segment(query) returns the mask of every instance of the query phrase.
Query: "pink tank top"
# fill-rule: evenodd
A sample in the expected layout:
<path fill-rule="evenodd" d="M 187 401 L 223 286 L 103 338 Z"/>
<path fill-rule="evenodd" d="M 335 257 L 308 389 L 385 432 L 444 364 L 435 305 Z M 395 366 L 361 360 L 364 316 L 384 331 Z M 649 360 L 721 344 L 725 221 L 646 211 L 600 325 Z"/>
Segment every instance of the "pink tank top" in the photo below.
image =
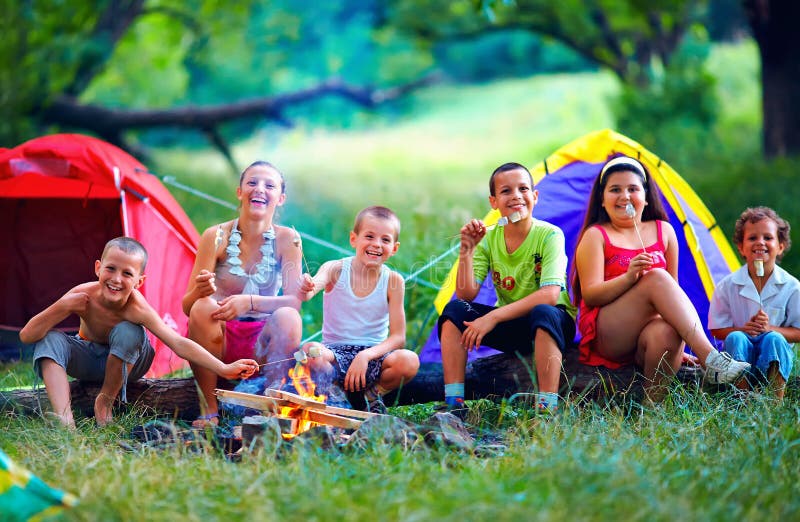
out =
<path fill-rule="evenodd" d="M 578 327 L 581 337 L 579 348 L 579 359 L 582 363 L 594 366 L 603 366 L 614 369 L 633 362 L 633 353 L 629 361 L 611 361 L 599 355 L 593 348 L 593 342 L 596 337 L 596 323 L 600 308 L 587 306 L 582 299 L 579 306 Z M 626 273 L 632 258 L 641 253 L 641 249 L 630 249 L 616 246 L 612 244 L 606 231 L 601 225 L 593 225 L 602 233 L 604 240 L 604 282 Z M 653 257 L 653 268 L 667 268 L 666 258 L 664 253 L 666 249 L 662 235 L 662 221 L 656 220 L 657 238 L 655 243 L 646 247 L 645 251 Z"/>

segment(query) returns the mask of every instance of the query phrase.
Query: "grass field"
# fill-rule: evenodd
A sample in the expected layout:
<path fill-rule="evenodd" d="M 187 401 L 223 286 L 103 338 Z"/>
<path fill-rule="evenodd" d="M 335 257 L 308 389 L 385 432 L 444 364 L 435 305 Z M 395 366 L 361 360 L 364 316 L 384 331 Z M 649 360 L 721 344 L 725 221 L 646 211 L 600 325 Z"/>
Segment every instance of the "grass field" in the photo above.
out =
<path fill-rule="evenodd" d="M 314 445 L 277 456 L 259 456 L 232 464 L 211 448 L 196 454 L 181 448 L 127 452 L 117 444 L 147 418 L 137 411 L 123 415 L 115 425 L 98 429 L 90 418 L 82 420 L 74 433 L 52 428 L 43 419 L 0 416 L 0 447 L 21 464 L 51 484 L 80 496 L 81 506 L 65 514 L 66 520 L 408 520 L 632 520 L 792 520 L 800 517 L 796 472 L 800 465 L 800 412 L 797 390 L 780 407 L 757 395 L 744 402 L 729 393 L 711 394 L 677 387 L 664 404 L 652 409 L 630 404 L 614 406 L 567 404 L 553 419 L 529 418 L 525 411 L 488 405 L 475 431 L 498 440 L 501 451 L 490 457 L 439 448 L 406 450 L 377 442 L 362 451 L 324 450 Z M 354 212 L 371 203 L 395 207 L 403 222 L 400 251 L 393 261 L 396 268 L 409 273 L 451 246 L 449 239 L 468 217 L 481 216 L 488 210 L 486 180 L 493 167 L 511 160 L 533 165 L 566 142 L 588 132 L 614 125 L 606 103 L 617 89 L 612 76 L 600 73 L 527 78 L 471 87 L 441 86 L 419 93 L 407 102 L 411 112 L 370 129 L 348 130 L 297 128 L 287 132 L 264 131 L 235 147 L 235 156 L 242 165 L 259 158 L 273 161 L 287 174 L 288 198 L 279 220 L 345 248 Z M 710 67 L 721 74 L 719 84 L 724 110 L 714 134 L 716 146 L 680 169 L 728 232 L 741 209 L 753 202 L 771 205 L 800 227 L 790 183 L 797 170 L 797 161 L 765 163 L 758 158 L 758 116 L 757 57 L 751 45 L 716 49 Z M 159 152 L 154 170 L 233 202 L 236 179 L 215 152 L 172 150 Z M 174 190 L 199 229 L 233 216 L 229 210 Z M 410 340 L 415 337 L 427 314 L 435 290 L 410 284 L 407 300 Z M 28 385 L 31 365 L 24 363 L 4 369 L 0 378 L 3 387 Z M 339 254 L 305 242 L 306 255 L 312 267 Z M 441 283 L 451 259 L 421 274 L 428 282 Z M 306 310 L 309 333 L 319 326 L 319 302 Z M 393 409 L 397 414 L 417 419 L 428 406 Z M 784 259 L 784 266 L 798 274 L 794 251 Z"/>

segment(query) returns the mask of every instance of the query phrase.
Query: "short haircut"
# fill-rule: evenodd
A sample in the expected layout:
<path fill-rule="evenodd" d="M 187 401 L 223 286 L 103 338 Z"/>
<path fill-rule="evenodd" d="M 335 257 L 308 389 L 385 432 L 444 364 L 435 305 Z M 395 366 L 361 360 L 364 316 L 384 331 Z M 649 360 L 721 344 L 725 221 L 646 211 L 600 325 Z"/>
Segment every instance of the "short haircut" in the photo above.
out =
<path fill-rule="evenodd" d="M 131 255 L 136 255 L 142 258 L 141 271 L 143 273 L 147 264 L 148 256 L 146 249 L 139 241 L 129 237 L 122 236 L 113 239 L 107 242 L 102 253 L 101 259 L 105 258 L 106 254 L 112 247 L 116 247 L 125 253 Z"/>
<path fill-rule="evenodd" d="M 389 208 L 381 206 L 370 206 L 360 211 L 356 216 L 353 228 L 353 232 L 358 233 L 364 218 L 368 216 L 392 222 L 395 229 L 395 241 L 398 241 L 401 228 L 400 220 L 397 215 Z"/>
<path fill-rule="evenodd" d="M 490 195 L 495 197 L 496 193 L 494 184 L 496 176 L 501 173 L 519 169 L 524 171 L 528 175 L 531 187 L 534 187 L 532 176 L 528 169 L 522 164 L 514 162 L 509 162 L 501 165 L 494 170 L 490 177 L 489 183 Z"/>
<path fill-rule="evenodd" d="M 754 224 L 766 219 L 772 220 L 776 223 L 777 229 L 778 241 L 784 245 L 784 252 L 776 258 L 780 262 L 783 256 L 791 247 L 790 228 L 790 224 L 776 213 L 773 209 L 763 206 L 746 208 L 737 220 L 734 227 L 734 241 L 737 246 L 742 244 L 744 239 L 744 227 L 747 222 Z"/>
<path fill-rule="evenodd" d="M 281 193 L 285 193 L 286 188 L 286 184 L 285 179 L 283 174 L 276 166 L 269 162 L 261 160 L 257 160 L 252 163 L 241 172 L 239 182 L 239 186 L 241 186 L 245 175 L 251 168 L 260 167 L 268 168 L 274 170 L 279 176 L 281 180 Z"/>

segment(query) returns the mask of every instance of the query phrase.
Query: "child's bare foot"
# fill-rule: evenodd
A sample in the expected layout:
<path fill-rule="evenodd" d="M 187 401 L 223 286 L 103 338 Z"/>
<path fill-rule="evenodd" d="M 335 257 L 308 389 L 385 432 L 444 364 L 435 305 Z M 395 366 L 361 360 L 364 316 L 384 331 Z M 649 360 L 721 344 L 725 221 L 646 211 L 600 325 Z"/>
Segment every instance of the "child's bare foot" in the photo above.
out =
<path fill-rule="evenodd" d="M 45 412 L 44 414 L 45 418 L 52 423 L 56 422 L 60 425 L 69 429 L 75 429 L 76 427 L 71 409 L 63 414 L 59 414 L 54 412 Z"/>
<path fill-rule="evenodd" d="M 102 427 L 107 425 L 113 421 L 112 409 L 114 398 L 102 392 L 100 392 L 96 398 L 94 407 L 95 419 L 98 425 Z"/>

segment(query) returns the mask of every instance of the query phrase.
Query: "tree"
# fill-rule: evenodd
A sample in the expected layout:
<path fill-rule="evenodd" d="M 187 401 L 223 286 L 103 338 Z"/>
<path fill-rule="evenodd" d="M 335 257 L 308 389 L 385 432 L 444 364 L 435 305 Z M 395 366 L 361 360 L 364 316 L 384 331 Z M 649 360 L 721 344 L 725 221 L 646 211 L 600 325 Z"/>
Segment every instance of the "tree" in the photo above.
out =
<path fill-rule="evenodd" d="M 796 25 L 800 15 L 800 3 L 781 0 L 745 0 L 744 4 L 754 37 L 758 44 L 761 61 L 762 104 L 763 116 L 763 151 L 768 158 L 790 155 L 800 155 L 800 84 L 800 33 Z"/>
<path fill-rule="evenodd" d="M 651 67 L 659 63 L 666 67 L 686 30 L 698 15 L 698 2 L 690 0 L 666 0 L 654 1 L 626 0 L 562 0 L 557 2 L 550 0 L 479 0 L 398 0 L 391 3 L 391 21 L 429 42 L 476 38 L 491 32 L 518 30 L 530 31 L 559 41 L 587 59 L 611 70 L 625 83 L 643 85 L 649 83 Z"/>
<path fill-rule="evenodd" d="M 230 121 L 246 119 L 291 124 L 287 109 L 330 95 L 370 108 L 401 96 L 433 79 L 416 77 L 390 88 L 353 85 L 339 78 L 305 74 L 303 83 L 293 82 L 289 88 L 265 77 L 264 68 L 278 76 L 287 76 L 280 66 L 288 61 L 263 33 L 270 31 L 287 41 L 289 32 L 306 20 L 299 19 L 311 8 L 295 9 L 277 0 L 266 6 L 254 1 L 230 3 L 217 0 L 197 0 L 187 3 L 165 0 L 107 0 L 99 2 L 44 3 L 27 0 L 9 6 L 0 49 L 1 68 L 0 85 L 0 109 L 6 116 L 0 124 L 0 141 L 11 144 L 52 129 L 78 129 L 91 132 L 130 151 L 129 131 L 157 127 L 192 129 L 202 132 L 236 169 L 222 126 Z M 246 80 L 256 78 L 255 93 L 243 98 L 235 88 L 209 96 L 194 88 L 193 82 L 211 85 L 213 76 L 217 85 L 250 85 Z M 236 61 L 248 61 L 244 70 L 236 70 L 239 80 L 214 77 L 215 69 Z M 243 42 L 242 33 L 263 35 L 259 42 Z M 226 54 L 213 52 L 220 42 L 227 42 Z M 200 105 L 191 102 L 193 98 L 214 100 Z M 254 20 L 268 25 L 253 28 Z M 236 53 L 237 60 L 231 60 L 231 53 Z"/>

